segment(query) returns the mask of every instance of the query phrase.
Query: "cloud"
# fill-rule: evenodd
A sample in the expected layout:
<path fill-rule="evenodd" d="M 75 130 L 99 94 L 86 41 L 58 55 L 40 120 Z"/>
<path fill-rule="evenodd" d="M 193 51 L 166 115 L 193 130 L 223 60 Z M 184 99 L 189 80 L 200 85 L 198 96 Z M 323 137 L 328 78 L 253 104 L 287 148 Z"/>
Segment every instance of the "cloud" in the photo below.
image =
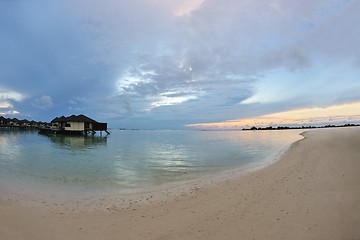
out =
<path fill-rule="evenodd" d="M 175 13 L 175 15 L 179 17 L 191 14 L 194 10 L 198 9 L 204 1 L 205 0 L 186 0 L 188 1 L 183 1 L 183 2 L 180 6 L 176 8 Z"/>
<path fill-rule="evenodd" d="M 4 88 L 0 88 L 0 115 L 17 115 L 21 113 L 15 108 L 14 104 L 22 102 L 26 97 L 25 96 L 25 95 L 15 91 L 6 89 Z"/>
<path fill-rule="evenodd" d="M 321 63 L 304 71 L 295 73 L 291 72 L 276 71 L 270 72 L 262 79 L 255 84 L 254 93 L 252 96 L 242 101 L 241 104 L 245 105 L 260 104 L 267 104 L 282 103 L 288 105 L 302 103 L 308 106 L 325 106 L 342 103 L 353 102 L 359 100 L 360 83 L 356 80 L 360 74 L 359 70 L 352 68 L 351 64 L 342 63 L 330 64 L 325 64 Z M 319 69 L 326 69 L 326 71 L 319 73 Z"/>
<path fill-rule="evenodd" d="M 0 101 L 0 109 L 6 109 L 13 108 L 13 106 L 10 102 L 6 101 Z"/>
<path fill-rule="evenodd" d="M 54 3 L 46 3 L 34 1 L 0 1 L 0 29 L 3 34 L 0 40 L 0 77 L 2 86 L 13 91 L 0 92 L 0 100 L 9 102 L 19 111 L 45 118 L 51 118 L 50 114 L 70 115 L 77 111 L 111 118 L 121 126 L 122 121 L 153 124 L 160 119 L 180 124 L 197 121 L 217 121 L 262 115 L 291 109 L 330 105 L 356 101 L 360 98 L 357 92 L 360 88 L 359 83 L 360 30 L 352 25 L 359 20 L 359 1 L 341 1 L 311 0 L 295 1 L 281 0 L 264 2 L 259 0 L 173 0 L 145 0 L 123 1 L 110 0 L 105 3 L 95 0 L 65 0 Z M 24 102 L 25 96 L 41 96 L 43 92 L 47 94 L 32 101 Z"/>
<path fill-rule="evenodd" d="M 25 99 L 25 96 L 22 94 L 18 92 L 10 90 L 8 90 L 0 88 L 0 100 L 8 100 L 15 101 L 19 102 Z"/>
<path fill-rule="evenodd" d="M 53 107 L 54 105 L 53 101 L 51 97 L 46 95 L 42 95 L 41 97 L 34 100 L 33 106 L 40 109 L 46 110 Z"/>
<path fill-rule="evenodd" d="M 16 111 L 17 110 L 2 111 L 0 109 L 0 114 L 1 116 L 12 115 L 20 115 L 20 112 Z"/>
<path fill-rule="evenodd" d="M 188 92 L 176 91 L 174 92 L 170 92 L 160 93 L 159 96 L 151 98 L 151 102 L 150 106 L 144 111 L 150 111 L 154 109 L 159 107 L 177 105 L 191 100 L 195 100 L 198 99 L 198 94 L 200 93 L 192 92 Z"/>
<path fill-rule="evenodd" d="M 192 118 L 214 117 L 213 111 L 223 116 L 232 117 L 247 109 L 238 103 L 247 102 L 251 105 L 259 103 L 266 104 L 284 103 L 288 109 L 299 104 L 312 105 L 320 100 L 315 98 L 319 87 L 323 89 L 321 99 L 332 99 L 328 101 L 324 100 L 317 104 L 331 104 L 336 101 L 334 81 L 328 76 L 337 74 L 336 70 L 326 75 L 326 79 L 319 79 L 317 71 L 323 67 L 332 70 L 339 62 L 325 66 L 318 66 L 316 56 L 326 56 L 328 49 L 313 48 L 309 52 L 309 46 L 313 46 L 315 38 L 323 39 L 327 28 L 321 26 L 337 14 L 334 5 L 324 1 L 306 1 L 300 4 L 287 1 L 277 1 L 277 4 L 264 4 L 259 1 L 239 1 L 227 0 L 221 2 L 206 0 L 186 14 L 174 18 L 170 15 L 159 15 L 153 22 L 166 17 L 169 24 L 162 24 L 163 31 L 170 33 L 165 35 L 156 29 L 157 34 L 150 36 L 150 44 L 144 49 L 136 37 L 132 39 L 135 43 L 129 45 L 136 47 L 137 58 L 132 57 L 122 72 L 121 77 L 116 80 L 117 95 L 126 115 L 131 108 L 132 114 L 141 115 L 141 111 L 153 111 L 159 118 L 168 115 L 174 116 L 175 107 L 187 112 Z M 354 78 L 345 80 L 349 85 L 340 87 L 343 93 L 354 86 Z M 147 38 L 147 33 L 135 28 L 132 33 L 137 32 L 139 38 Z M 168 92 L 179 92 L 179 96 L 162 96 Z M 308 103 L 301 103 L 302 96 L 308 96 Z M 264 91 L 268 97 L 266 101 L 262 96 Z M 264 82 L 267 83 L 266 89 L 262 88 Z M 353 72 L 352 70 L 343 68 L 344 71 Z M 186 94 L 185 88 L 193 94 Z M 318 13 L 325 9 L 326 14 Z M 158 39 L 156 44 L 151 40 Z M 337 6 L 340 10 L 344 6 Z M 261 100 L 251 101 L 257 98 Z M 176 115 L 182 115 L 179 111 Z M 191 101 L 187 101 L 190 96 Z"/>

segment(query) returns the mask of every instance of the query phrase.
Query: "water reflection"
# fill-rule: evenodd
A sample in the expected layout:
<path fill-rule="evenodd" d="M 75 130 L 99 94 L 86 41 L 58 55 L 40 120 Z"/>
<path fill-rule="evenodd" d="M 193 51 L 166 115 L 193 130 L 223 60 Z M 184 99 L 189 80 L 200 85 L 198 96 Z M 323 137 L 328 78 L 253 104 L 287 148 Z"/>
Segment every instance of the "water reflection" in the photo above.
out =
<path fill-rule="evenodd" d="M 17 137 L 18 137 L 19 131 L 15 131 L 11 129 L 10 130 L 6 129 L 0 129 L 0 155 L 1 153 L 0 161 L 1 159 L 0 165 L 3 165 L 8 163 L 10 158 L 10 161 L 18 159 L 15 157 L 19 154 L 21 146 L 20 146 L 16 143 Z M 19 132 L 22 133 L 24 132 L 24 131 Z"/>
<path fill-rule="evenodd" d="M 40 135 L 35 132 L 8 131 L 0 132 L 0 184 L 7 173 L 14 178 L 30 182 L 34 181 L 40 184 L 57 184 L 57 186 L 72 186 L 93 189 L 113 189 L 117 191 L 189 179 L 202 174 L 214 173 L 261 161 L 275 153 L 283 146 L 296 140 L 300 137 L 293 131 L 258 131 L 254 132 L 234 131 L 211 132 L 195 131 L 113 131 L 111 135 L 102 137 L 97 135 L 79 136 L 55 135 Z"/>
<path fill-rule="evenodd" d="M 226 142 L 227 144 L 238 145 L 243 148 L 244 144 L 253 145 L 257 145 L 261 144 L 266 145 L 286 145 L 291 142 L 301 139 L 300 133 L 304 130 L 294 130 L 274 131 L 211 131 L 202 131 L 201 134 L 195 134 L 196 140 L 202 142 L 206 141 L 210 143 L 213 142 Z"/>
<path fill-rule="evenodd" d="M 107 144 L 107 137 L 98 136 L 90 135 L 82 135 L 78 136 L 74 135 L 75 136 L 69 135 L 62 135 L 51 134 L 47 135 L 41 135 L 47 137 L 60 148 L 72 150 L 81 150 L 93 148 L 98 146 L 102 146 Z"/>
<path fill-rule="evenodd" d="M 116 159 L 112 162 L 114 173 L 114 177 L 123 183 L 129 184 L 129 182 L 137 184 L 140 182 L 157 183 L 173 181 L 194 175 L 208 172 L 213 173 L 220 170 L 224 170 L 250 163 L 273 157 L 282 147 L 292 142 L 301 138 L 293 131 L 272 132 L 268 131 L 256 132 L 232 131 L 150 131 L 124 132 L 118 132 L 114 131 L 113 138 L 109 145 L 109 149 L 115 150 Z"/>

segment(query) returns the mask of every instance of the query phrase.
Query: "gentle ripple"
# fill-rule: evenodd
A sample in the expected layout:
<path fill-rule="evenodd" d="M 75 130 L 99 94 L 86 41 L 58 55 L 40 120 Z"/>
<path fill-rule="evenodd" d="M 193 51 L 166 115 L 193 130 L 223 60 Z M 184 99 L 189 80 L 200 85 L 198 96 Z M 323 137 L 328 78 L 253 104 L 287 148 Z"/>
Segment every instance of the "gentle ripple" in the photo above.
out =
<path fill-rule="evenodd" d="M 291 130 L 283 131 L 125 131 L 113 130 L 111 135 L 79 136 L 40 135 L 35 131 L 0 130 L 0 177 L 1 185 L 8 187 L 48 189 L 57 190 L 67 188 L 79 191 L 87 190 L 91 191 L 106 190 L 118 192 L 157 186 L 167 183 L 191 180 L 207 175 L 215 174 L 232 169 L 248 166 L 263 164 L 270 161 L 282 150 L 296 140 L 301 139 L 300 132 Z"/>

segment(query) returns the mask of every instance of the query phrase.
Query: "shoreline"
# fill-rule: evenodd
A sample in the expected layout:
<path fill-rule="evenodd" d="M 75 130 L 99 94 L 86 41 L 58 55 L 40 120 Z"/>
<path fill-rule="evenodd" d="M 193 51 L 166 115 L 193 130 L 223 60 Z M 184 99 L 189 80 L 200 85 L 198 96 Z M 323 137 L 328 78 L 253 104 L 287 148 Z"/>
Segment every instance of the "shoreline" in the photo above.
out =
<path fill-rule="evenodd" d="M 264 168 L 221 181 L 211 183 L 202 187 L 192 189 L 159 199 L 144 196 L 141 201 L 136 200 L 122 205 L 114 202 L 103 209 L 71 211 L 73 209 L 52 208 L 29 206 L 14 201 L 0 200 L 0 239 L 166 239 L 239 239 L 240 235 L 242 239 L 360 239 L 360 181 L 359 171 L 360 167 L 360 128 L 347 128 L 345 129 L 322 129 L 309 131 L 304 134 L 306 138 L 297 141 L 276 161 Z"/>

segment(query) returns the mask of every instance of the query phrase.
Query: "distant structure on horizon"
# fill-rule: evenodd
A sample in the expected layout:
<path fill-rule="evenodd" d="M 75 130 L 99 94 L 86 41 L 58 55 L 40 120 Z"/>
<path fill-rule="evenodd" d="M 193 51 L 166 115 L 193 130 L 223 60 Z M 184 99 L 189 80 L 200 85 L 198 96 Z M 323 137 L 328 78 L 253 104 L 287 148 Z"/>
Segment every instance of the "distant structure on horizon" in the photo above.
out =
<path fill-rule="evenodd" d="M 81 114 L 82 115 L 72 115 L 68 117 L 63 116 L 54 118 L 51 122 L 51 125 L 44 127 L 39 128 L 39 133 L 47 134 L 51 133 L 80 134 L 87 134 L 91 133 L 95 134 L 97 130 L 101 132 L 104 131 L 108 134 L 110 134 L 107 129 L 107 123 L 101 123 L 94 120 L 86 116 Z"/>
<path fill-rule="evenodd" d="M 254 126 L 250 128 L 244 128 L 241 130 L 246 131 L 263 130 L 279 130 L 296 129 L 305 129 L 322 128 L 330 128 L 345 127 L 349 127 L 360 126 L 360 124 L 345 124 L 343 125 L 334 125 L 316 126 L 306 126 L 296 127 L 282 126 L 274 127 L 270 126 L 266 127 L 256 127 Z"/>

